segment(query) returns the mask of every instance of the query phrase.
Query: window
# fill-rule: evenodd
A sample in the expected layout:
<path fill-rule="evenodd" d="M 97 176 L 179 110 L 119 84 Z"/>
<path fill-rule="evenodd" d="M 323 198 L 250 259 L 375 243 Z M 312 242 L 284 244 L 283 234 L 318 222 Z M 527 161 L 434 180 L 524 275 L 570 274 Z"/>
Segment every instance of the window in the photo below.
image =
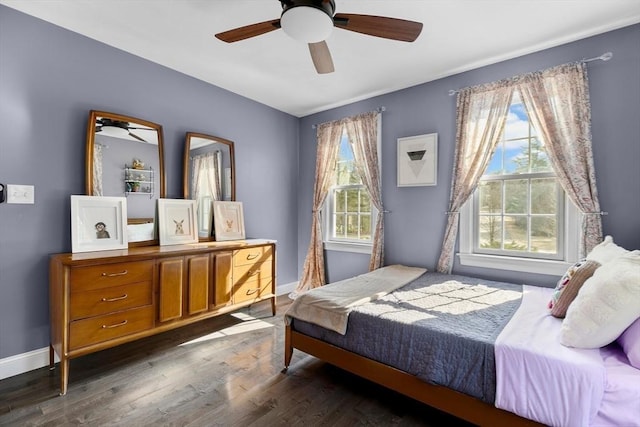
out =
<path fill-rule="evenodd" d="M 324 240 L 325 249 L 367 253 L 371 253 L 371 246 L 373 239 L 373 229 L 377 216 L 377 211 L 372 205 L 369 193 L 364 186 L 356 169 L 356 164 L 346 131 L 343 131 L 336 166 L 336 177 L 335 184 L 330 188 L 323 214 L 325 219 Z"/>
<path fill-rule="evenodd" d="M 467 203 L 461 215 L 460 254 L 461 262 L 466 265 L 511 269 L 522 271 L 554 274 L 548 267 L 556 265 L 561 273 L 578 248 L 566 248 L 564 243 L 570 241 L 566 231 L 568 218 L 576 214 L 558 182 L 544 148 L 544 144 L 529 120 L 517 91 L 513 98 L 503 135 L 473 196 Z M 522 266 L 514 268 L 514 263 Z"/>

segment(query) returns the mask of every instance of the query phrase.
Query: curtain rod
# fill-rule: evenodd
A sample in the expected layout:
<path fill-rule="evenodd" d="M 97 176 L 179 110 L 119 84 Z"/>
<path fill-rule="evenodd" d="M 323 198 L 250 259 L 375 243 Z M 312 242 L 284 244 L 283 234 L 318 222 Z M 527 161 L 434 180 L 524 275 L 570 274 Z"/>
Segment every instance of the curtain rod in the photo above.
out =
<path fill-rule="evenodd" d="M 379 112 L 377 113 L 381 113 L 387 110 L 385 106 L 381 106 L 377 108 L 373 111 Z M 310 127 L 312 127 L 312 129 L 316 129 L 318 125 L 319 124 L 314 124 Z"/>
<path fill-rule="evenodd" d="M 578 62 L 586 63 L 599 60 L 607 62 L 609 60 L 613 57 L 613 53 L 611 52 L 606 52 L 601 55 L 596 57 L 595 57 L 583 59 Z M 459 93 L 459 90 L 453 90 L 453 89 L 448 91 L 449 96 L 453 96 L 458 93 Z"/>

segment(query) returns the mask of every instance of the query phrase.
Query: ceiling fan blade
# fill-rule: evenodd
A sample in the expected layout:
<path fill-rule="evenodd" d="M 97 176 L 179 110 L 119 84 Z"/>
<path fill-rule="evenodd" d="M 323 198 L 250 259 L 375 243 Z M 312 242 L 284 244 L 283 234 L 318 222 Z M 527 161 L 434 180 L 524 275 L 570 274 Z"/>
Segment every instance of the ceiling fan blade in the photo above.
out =
<path fill-rule="evenodd" d="M 413 42 L 420 34 L 423 27 L 422 23 L 400 19 L 368 15 L 338 13 L 334 15 L 334 26 L 338 28 L 378 37 L 400 41 Z"/>
<path fill-rule="evenodd" d="M 308 45 L 312 60 L 318 74 L 325 74 L 334 72 L 334 67 L 331 55 L 327 45 L 325 41 L 314 43 L 309 43 Z"/>
<path fill-rule="evenodd" d="M 266 21 L 237 28 L 216 34 L 215 37 L 224 42 L 230 43 L 261 35 L 280 28 L 280 22 L 279 18 L 274 20 Z"/>
<path fill-rule="evenodd" d="M 146 142 L 144 143 L 148 142 L 142 138 L 131 132 L 127 133 L 132 137 L 142 142 Z"/>

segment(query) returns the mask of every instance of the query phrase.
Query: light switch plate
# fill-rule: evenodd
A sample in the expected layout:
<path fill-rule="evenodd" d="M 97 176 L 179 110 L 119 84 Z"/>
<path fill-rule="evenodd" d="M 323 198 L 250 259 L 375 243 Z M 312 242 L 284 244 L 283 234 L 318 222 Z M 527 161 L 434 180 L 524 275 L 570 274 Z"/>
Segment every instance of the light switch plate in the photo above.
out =
<path fill-rule="evenodd" d="M 18 185 L 8 184 L 6 192 L 8 204 L 34 204 L 34 199 L 35 189 L 33 185 Z"/>

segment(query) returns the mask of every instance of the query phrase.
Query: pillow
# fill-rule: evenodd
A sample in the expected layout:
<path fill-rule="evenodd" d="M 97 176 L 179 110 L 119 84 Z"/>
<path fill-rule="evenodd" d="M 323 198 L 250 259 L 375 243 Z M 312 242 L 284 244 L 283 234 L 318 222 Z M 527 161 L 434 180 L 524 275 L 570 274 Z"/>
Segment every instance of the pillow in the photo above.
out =
<path fill-rule="evenodd" d="M 629 252 L 629 251 L 615 244 L 611 236 L 606 236 L 604 241 L 594 247 L 589 253 L 585 259 L 599 262 L 600 264 L 604 264 L 617 258 L 622 255 Z"/>
<path fill-rule="evenodd" d="M 551 315 L 555 317 L 564 318 L 569 305 L 573 302 L 584 282 L 592 276 L 596 270 L 601 264 L 596 261 L 583 259 L 571 266 L 558 282 L 548 306 L 551 311 Z"/>
<path fill-rule="evenodd" d="M 593 275 L 586 281 L 573 302 L 568 309 L 560 331 L 560 343 L 566 346 L 581 348 L 599 348 L 612 342 L 621 335 L 624 330 L 640 316 L 640 250 L 635 250 L 604 264 L 595 271 Z"/>
<path fill-rule="evenodd" d="M 618 337 L 617 341 L 627 356 L 631 365 L 640 370 L 640 318 L 639 318 L 633 323 Z"/>

